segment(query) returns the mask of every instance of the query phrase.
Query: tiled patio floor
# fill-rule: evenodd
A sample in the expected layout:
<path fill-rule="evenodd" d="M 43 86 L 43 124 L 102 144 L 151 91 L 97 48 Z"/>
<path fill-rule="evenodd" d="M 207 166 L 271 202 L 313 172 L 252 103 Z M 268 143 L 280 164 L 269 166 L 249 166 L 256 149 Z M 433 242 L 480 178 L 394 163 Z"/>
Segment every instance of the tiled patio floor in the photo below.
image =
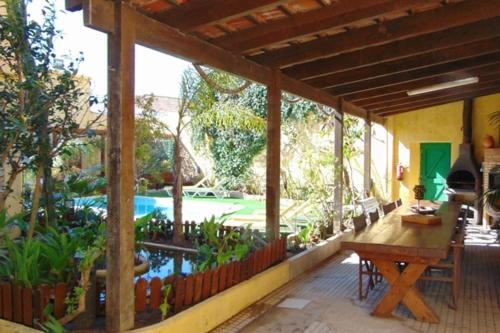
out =
<path fill-rule="evenodd" d="M 483 234 L 477 227 L 469 227 L 464 258 L 462 290 L 457 310 L 450 309 L 447 304 L 450 298 L 450 286 L 444 283 L 430 282 L 426 285 L 424 292 L 425 298 L 440 317 L 440 324 L 423 323 L 415 320 L 404 306 L 400 305 L 392 319 L 384 319 L 371 316 L 370 312 L 380 299 L 388 285 L 381 283 L 369 295 L 367 300 L 360 303 L 357 299 L 357 269 L 358 257 L 352 253 L 344 252 L 333 257 L 322 265 L 284 286 L 239 314 L 213 331 L 217 333 L 236 332 L 282 332 L 286 333 L 301 332 L 311 333 L 344 332 L 465 332 L 469 333 L 482 332 L 487 333 L 500 332 L 500 245 L 498 232 L 493 231 Z M 301 309 L 284 308 L 277 306 L 288 297 L 311 301 Z"/>

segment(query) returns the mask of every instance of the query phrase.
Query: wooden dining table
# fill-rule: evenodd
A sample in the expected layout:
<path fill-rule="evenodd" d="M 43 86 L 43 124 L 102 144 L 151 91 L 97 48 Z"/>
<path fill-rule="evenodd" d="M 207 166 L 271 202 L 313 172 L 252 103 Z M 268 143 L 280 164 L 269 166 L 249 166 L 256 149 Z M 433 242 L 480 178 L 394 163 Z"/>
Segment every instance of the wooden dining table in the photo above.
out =
<path fill-rule="evenodd" d="M 345 236 L 341 244 L 342 249 L 355 251 L 361 258 L 371 261 L 389 284 L 390 287 L 373 311 L 373 315 L 383 317 L 390 317 L 394 309 L 402 302 L 418 320 L 435 323 L 439 322 L 439 318 L 426 302 L 421 293 L 415 285 L 420 276 L 424 273 L 428 266 L 435 264 L 447 257 L 456 225 L 460 212 L 461 204 L 454 202 L 445 202 L 441 203 L 421 202 L 426 206 L 434 206 L 438 209 L 435 214 L 441 217 L 441 223 L 433 225 L 424 225 L 401 221 L 402 215 L 411 214 L 410 205 L 403 205 L 386 215 L 377 222 L 369 225 L 364 230 Z M 404 269 L 397 263 L 405 262 Z"/>

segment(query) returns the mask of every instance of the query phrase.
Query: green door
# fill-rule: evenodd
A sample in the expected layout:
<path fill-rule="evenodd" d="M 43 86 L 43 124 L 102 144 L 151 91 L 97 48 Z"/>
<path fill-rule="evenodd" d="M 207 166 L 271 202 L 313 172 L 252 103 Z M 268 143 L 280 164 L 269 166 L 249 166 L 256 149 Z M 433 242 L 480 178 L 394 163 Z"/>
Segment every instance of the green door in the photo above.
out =
<path fill-rule="evenodd" d="M 430 200 L 443 201 L 447 199 L 444 191 L 446 187 L 446 178 L 449 174 L 451 162 L 451 143 L 421 143 L 421 167 L 420 171 L 421 181 L 426 189 L 424 197 L 425 199 Z"/>

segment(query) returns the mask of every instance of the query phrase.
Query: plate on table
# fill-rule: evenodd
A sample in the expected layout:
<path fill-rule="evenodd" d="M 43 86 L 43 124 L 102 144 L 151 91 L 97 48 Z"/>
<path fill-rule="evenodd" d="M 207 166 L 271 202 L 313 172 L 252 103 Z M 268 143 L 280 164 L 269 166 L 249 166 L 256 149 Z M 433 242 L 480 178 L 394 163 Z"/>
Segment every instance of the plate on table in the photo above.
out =
<path fill-rule="evenodd" d="M 424 206 L 420 206 L 420 210 L 416 205 L 412 206 L 411 207 L 411 211 L 418 214 L 428 215 L 433 214 L 436 212 L 436 208 L 432 207 Z"/>

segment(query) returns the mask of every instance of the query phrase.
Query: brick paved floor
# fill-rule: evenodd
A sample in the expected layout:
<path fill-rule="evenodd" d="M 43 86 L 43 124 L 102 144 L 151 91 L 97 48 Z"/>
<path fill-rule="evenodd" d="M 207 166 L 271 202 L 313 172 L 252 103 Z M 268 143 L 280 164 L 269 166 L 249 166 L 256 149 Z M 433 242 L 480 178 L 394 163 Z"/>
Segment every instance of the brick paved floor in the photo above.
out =
<path fill-rule="evenodd" d="M 441 319 L 439 324 L 432 324 L 416 321 L 404 306 L 400 305 L 395 312 L 393 318 L 387 319 L 372 317 L 370 313 L 386 290 L 386 283 L 378 284 L 365 301 L 361 302 L 357 300 L 357 270 L 358 256 L 349 252 L 343 252 L 333 257 L 318 267 L 284 286 L 215 329 L 213 333 L 248 332 L 324 333 L 329 332 L 379 332 L 383 333 L 398 332 L 447 332 L 487 333 L 500 332 L 500 244 L 498 231 L 482 233 L 478 227 L 468 227 L 463 269 L 462 290 L 457 310 L 453 310 L 447 306 L 451 293 L 449 284 L 437 282 L 427 282 L 424 291 L 425 298 Z M 288 298 L 295 298 L 309 300 L 308 304 L 301 309 L 278 308 L 278 304 Z"/>

